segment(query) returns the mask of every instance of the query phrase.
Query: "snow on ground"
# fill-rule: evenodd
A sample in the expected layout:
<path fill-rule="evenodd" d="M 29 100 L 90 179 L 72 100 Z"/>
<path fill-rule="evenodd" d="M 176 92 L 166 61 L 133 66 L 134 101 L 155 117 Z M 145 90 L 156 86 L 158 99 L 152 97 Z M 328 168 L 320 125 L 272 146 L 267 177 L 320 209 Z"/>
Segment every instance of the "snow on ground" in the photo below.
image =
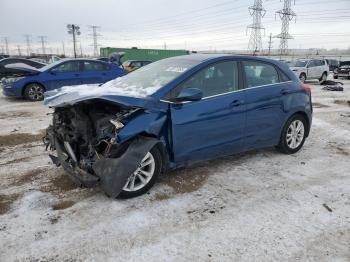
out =
<path fill-rule="evenodd" d="M 315 82 L 313 87 L 314 117 L 311 134 L 300 153 L 288 156 L 280 154 L 271 149 L 260 150 L 207 162 L 190 168 L 185 168 L 163 175 L 149 194 L 131 200 L 115 200 L 107 198 L 99 188 L 91 189 L 77 188 L 65 175 L 63 170 L 52 165 L 40 141 L 43 129 L 49 124 L 50 116 L 45 115 L 51 111 L 40 103 L 32 103 L 0 96 L 0 261 L 202 261 L 350 261 L 350 108 L 348 102 L 350 98 L 350 81 L 344 80 L 345 92 L 326 92 Z"/>

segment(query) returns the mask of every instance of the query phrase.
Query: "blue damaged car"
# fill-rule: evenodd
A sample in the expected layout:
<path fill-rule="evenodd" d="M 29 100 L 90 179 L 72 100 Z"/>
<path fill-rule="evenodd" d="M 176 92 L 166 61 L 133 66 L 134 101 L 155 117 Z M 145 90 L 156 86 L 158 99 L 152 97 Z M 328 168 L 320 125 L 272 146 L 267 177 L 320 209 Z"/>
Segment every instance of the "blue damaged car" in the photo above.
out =
<path fill-rule="evenodd" d="M 3 79 L 2 84 L 4 96 L 19 97 L 23 97 L 31 101 L 39 101 L 44 99 L 44 92 L 59 88 L 65 86 L 69 86 L 85 84 L 93 84 L 104 83 L 113 79 L 127 74 L 127 72 L 114 64 L 88 59 L 63 59 L 38 69 L 33 67 L 14 67 L 14 69 L 20 70 L 20 72 L 9 77 Z"/>
<path fill-rule="evenodd" d="M 309 134 L 312 120 L 311 87 L 300 82 L 285 63 L 268 59 L 246 56 L 212 55 L 188 55 L 161 60 L 141 68 L 125 76 L 88 90 L 85 86 L 67 87 L 46 93 L 45 104 L 54 109 L 52 125 L 48 127 L 45 141 L 53 163 L 64 168 L 72 179 L 80 185 L 89 187 L 100 185 L 108 196 L 126 198 L 140 195 L 148 191 L 162 172 L 206 160 L 260 148 L 275 146 L 278 151 L 287 154 L 293 154 L 300 150 Z"/>

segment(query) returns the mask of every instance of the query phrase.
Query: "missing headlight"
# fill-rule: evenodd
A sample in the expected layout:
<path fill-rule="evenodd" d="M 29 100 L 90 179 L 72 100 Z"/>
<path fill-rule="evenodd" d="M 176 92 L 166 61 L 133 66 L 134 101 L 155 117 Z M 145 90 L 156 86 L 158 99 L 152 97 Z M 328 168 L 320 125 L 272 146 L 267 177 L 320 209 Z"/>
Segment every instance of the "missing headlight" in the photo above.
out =
<path fill-rule="evenodd" d="M 115 119 L 111 119 L 110 122 L 111 123 L 115 126 L 116 130 L 117 131 L 124 127 L 124 124 L 119 121 L 120 120 Z"/>

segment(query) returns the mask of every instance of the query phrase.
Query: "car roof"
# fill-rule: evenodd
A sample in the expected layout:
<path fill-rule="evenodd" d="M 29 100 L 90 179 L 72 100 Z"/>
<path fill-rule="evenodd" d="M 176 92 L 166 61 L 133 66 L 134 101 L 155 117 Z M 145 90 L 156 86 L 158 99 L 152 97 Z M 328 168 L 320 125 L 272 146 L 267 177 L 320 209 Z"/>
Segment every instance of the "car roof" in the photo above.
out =
<path fill-rule="evenodd" d="M 191 54 L 189 55 L 185 55 L 168 58 L 168 59 L 172 59 L 177 60 L 177 59 L 194 61 L 200 63 L 212 60 L 219 60 L 227 58 L 234 59 L 243 59 L 259 61 L 264 62 L 272 62 L 279 65 L 284 62 L 282 62 L 275 59 L 273 59 L 259 56 L 247 55 L 242 55 L 222 54 Z"/>

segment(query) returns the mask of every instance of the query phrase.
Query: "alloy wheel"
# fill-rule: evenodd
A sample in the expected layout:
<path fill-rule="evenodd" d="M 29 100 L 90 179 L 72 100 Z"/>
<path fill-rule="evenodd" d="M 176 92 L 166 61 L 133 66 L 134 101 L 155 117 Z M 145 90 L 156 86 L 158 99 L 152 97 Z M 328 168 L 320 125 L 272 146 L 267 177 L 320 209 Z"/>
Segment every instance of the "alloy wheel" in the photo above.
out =
<path fill-rule="evenodd" d="M 149 151 L 144 158 L 142 160 L 139 166 L 136 170 L 128 179 L 123 189 L 125 191 L 131 192 L 139 190 L 146 186 L 152 178 L 154 174 L 155 168 L 155 160 L 153 156 Z"/>
<path fill-rule="evenodd" d="M 305 129 L 304 126 L 303 122 L 299 120 L 296 120 L 292 122 L 288 128 L 286 136 L 286 141 L 289 148 L 294 149 L 298 148 L 302 142 L 304 138 Z"/>
<path fill-rule="evenodd" d="M 32 100 L 36 101 L 38 100 L 42 100 L 44 96 L 44 92 L 43 88 L 39 85 L 35 84 L 33 84 L 28 87 L 29 88 L 28 93 L 28 97 Z"/>

